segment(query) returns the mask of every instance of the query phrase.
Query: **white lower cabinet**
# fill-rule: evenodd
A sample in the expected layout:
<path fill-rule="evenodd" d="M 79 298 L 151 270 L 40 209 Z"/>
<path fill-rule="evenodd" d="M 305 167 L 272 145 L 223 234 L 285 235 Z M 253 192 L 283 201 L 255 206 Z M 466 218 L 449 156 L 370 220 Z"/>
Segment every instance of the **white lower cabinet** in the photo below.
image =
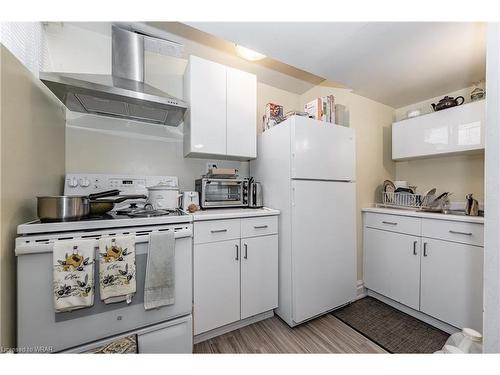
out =
<path fill-rule="evenodd" d="M 457 327 L 470 327 L 482 333 L 483 293 L 483 284 L 482 280 L 483 270 L 483 247 L 424 238 L 422 243 L 426 250 L 422 257 L 421 274 L 421 311 Z"/>
<path fill-rule="evenodd" d="M 482 332 L 483 292 L 483 265 L 482 224 L 420 218 L 411 218 L 415 227 L 410 228 L 401 224 L 408 222 L 408 218 L 395 215 L 365 212 L 364 220 L 364 284 L 366 288 L 458 328 L 468 327 Z M 386 223 L 392 227 L 389 231 L 376 223 Z M 413 235 L 397 232 L 404 227 L 405 232 L 412 232 Z"/>
<path fill-rule="evenodd" d="M 245 238 L 241 240 L 242 246 L 241 275 L 241 320 L 255 315 L 259 313 L 271 310 L 277 307 L 278 293 L 278 234 L 251 238 Z"/>
<path fill-rule="evenodd" d="M 277 216 L 257 218 L 221 220 L 204 222 L 194 222 L 194 255 L 193 283 L 194 309 L 193 317 L 194 323 L 194 334 L 198 335 L 252 316 L 272 310 L 278 306 L 278 251 Z M 259 236 L 240 238 L 240 228 L 246 228 L 250 226 L 265 229 Z M 220 241 L 216 235 L 210 236 L 206 235 L 207 231 L 217 233 L 226 229 L 225 235 L 230 236 L 238 232 L 238 239 Z M 199 241 L 213 241 L 205 243 Z M 234 228 L 230 232 L 228 228 Z"/>
<path fill-rule="evenodd" d="M 208 331 L 220 326 L 231 323 L 240 319 L 240 239 L 194 245 L 194 266 L 193 271 L 194 285 L 194 334 Z"/>
<path fill-rule="evenodd" d="M 419 309 L 419 285 L 420 263 L 420 247 L 421 241 L 420 237 L 380 230 L 378 229 L 366 228 L 364 240 L 366 244 L 365 263 L 365 286 L 370 289 L 415 309 Z"/>

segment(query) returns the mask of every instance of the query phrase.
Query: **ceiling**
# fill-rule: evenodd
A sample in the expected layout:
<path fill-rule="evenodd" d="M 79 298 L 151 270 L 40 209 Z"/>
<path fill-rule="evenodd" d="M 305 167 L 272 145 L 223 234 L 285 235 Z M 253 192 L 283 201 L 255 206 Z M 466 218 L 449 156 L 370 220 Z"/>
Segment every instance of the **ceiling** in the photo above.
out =
<path fill-rule="evenodd" d="M 299 22 L 193 22 L 187 24 L 202 31 L 255 50 L 281 62 L 323 78 L 337 82 L 353 89 L 356 93 L 396 108 L 437 96 L 469 86 L 485 78 L 486 40 L 486 27 L 484 23 L 419 22 L 343 22 L 321 23 Z"/>

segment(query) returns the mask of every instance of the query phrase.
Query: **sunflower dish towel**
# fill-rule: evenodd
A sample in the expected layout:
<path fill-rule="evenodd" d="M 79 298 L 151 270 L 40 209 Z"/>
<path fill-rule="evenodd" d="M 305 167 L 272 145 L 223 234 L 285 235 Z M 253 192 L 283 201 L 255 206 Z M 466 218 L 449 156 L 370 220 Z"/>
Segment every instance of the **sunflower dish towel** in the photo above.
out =
<path fill-rule="evenodd" d="M 55 312 L 65 312 L 92 306 L 94 302 L 94 274 L 95 244 L 95 240 L 66 240 L 55 242 L 53 249 L 53 286 L 54 306 Z"/>
<path fill-rule="evenodd" d="M 100 298 L 107 304 L 125 301 L 130 304 L 136 290 L 136 272 L 135 249 L 135 236 L 131 235 L 126 236 L 102 237 L 99 241 L 99 270 Z"/>

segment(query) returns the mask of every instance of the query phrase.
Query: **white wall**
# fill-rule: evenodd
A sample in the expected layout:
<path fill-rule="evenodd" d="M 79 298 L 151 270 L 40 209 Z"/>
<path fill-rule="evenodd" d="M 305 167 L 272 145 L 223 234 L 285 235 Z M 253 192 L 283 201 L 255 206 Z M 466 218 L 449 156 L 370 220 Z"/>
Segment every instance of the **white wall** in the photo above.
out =
<path fill-rule="evenodd" d="M 36 195 L 55 195 L 60 193 L 64 179 L 64 156 L 65 152 L 64 139 L 65 125 L 64 112 L 61 104 L 49 91 L 8 49 L 1 45 L 0 57 L 1 63 L 1 136 L 0 156 L 1 164 L 1 183 L 0 187 L 2 207 L 0 213 L 0 265 L 1 269 L 0 290 L 0 323 L 1 329 L 0 346 L 11 347 L 15 345 L 16 323 L 16 272 L 14 251 L 17 225 L 36 219 Z"/>
<path fill-rule="evenodd" d="M 0 42 L 36 77 L 46 62 L 47 56 L 47 46 L 43 26 L 41 22 L 0 22 Z"/>
<path fill-rule="evenodd" d="M 488 212 L 485 218 L 484 280 L 484 319 L 483 323 L 484 351 L 490 353 L 500 353 L 500 347 L 500 113 L 499 109 L 500 103 L 500 23 L 490 23 L 488 27 L 487 64 L 486 72 L 487 78 L 486 149 L 485 153 L 486 163 L 486 205 Z"/>
<path fill-rule="evenodd" d="M 71 113 L 67 121 L 66 140 L 66 173 L 103 173 L 161 175 L 167 175 L 178 176 L 181 190 L 194 190 L 194 181 L 206 172 L 207 159 L 183 158 L 182 127 L 171 129 L 154 125 L 139 124 L 122 120 L 109 119 L 88 115 L 79 116 Z M 239 169 L 241 176 L 248 176 L 248 162 L 217 161 L 219 166 Z"/>

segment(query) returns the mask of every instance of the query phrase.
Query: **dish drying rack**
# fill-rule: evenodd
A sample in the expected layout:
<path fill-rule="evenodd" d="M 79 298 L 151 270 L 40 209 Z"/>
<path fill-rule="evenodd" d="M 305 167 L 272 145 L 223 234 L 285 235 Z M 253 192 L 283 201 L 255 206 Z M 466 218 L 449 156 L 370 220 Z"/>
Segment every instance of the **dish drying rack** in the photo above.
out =
<path fill-rule="evenodd" d="M 394 208 L 418 210 L 436 212 L 442 211 L 444 202 L 441 200 L 435 202 L 435 195 L 426 195 L 404 192 L 382 192 L 382 204 L 378 204 L 377 206 Z"/>

